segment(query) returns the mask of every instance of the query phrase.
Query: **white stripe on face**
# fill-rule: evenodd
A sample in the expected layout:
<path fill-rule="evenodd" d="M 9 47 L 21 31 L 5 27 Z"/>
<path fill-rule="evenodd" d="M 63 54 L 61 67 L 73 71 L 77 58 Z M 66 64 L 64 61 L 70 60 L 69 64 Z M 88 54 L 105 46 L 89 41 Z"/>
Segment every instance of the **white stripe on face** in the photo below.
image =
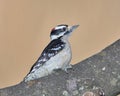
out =
<path fill-rule="evenodd" d="M 58 26 L 54 28 L 56 29 L 55 30 L 64 28 L 65 27 L 67 26 Z"/>
<path fill-rule="evenodd" d="M 51 40 L 53 40 L 59 38 L 59 37 L 64 35 L 65 32 L 61 32 L 63 33 L 59 33 L 58 35 L 51 35 Z"/>

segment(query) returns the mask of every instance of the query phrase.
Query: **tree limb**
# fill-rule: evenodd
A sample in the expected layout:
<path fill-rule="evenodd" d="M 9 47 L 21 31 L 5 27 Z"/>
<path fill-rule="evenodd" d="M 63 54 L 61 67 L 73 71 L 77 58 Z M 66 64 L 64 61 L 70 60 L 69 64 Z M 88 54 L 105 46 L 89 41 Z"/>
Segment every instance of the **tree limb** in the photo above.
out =
<path fill-rule="evenodd" d="M 26 82 L 22 82 L 14 86 L 9 87 L 1 89 L 0 90 L 0 96 L 105 96 L 115 96 L 120 93 L 120 40 L 117 41 L 97 54 L 75 65 L 73 65 L 73 68 L 68 70 L 68 73 L 65 72 L 61 70 L 59 70 L 48 76 L 35 80 L 25 83 Z"/>

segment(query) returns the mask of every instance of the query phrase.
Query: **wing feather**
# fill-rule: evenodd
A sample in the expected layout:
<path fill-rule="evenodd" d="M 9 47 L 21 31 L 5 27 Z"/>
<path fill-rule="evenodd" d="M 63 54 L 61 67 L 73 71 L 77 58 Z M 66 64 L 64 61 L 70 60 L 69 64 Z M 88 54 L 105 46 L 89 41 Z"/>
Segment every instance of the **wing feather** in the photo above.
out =
<path fill-rule="evenodd" d="M 48 45 L 43 51 L 41 55 L 32 67 L 29 73 L 31 73 L 32 71 L 32 73 L 39 68 L 45 64 L 45 62 L 49 60 L 49 59 L 57 54 L 62 50 L 63 50 L 64 46 L 65 48 L 65 44 L 60 38 L 58 39 L 52 40 Z"/>

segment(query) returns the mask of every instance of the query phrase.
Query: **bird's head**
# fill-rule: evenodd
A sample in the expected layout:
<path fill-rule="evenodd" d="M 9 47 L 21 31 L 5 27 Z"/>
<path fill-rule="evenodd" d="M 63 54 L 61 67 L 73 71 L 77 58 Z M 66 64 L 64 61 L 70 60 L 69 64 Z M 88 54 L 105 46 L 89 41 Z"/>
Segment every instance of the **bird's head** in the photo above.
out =
<path fill-rule="evenodd" d="M 62 25 L 59 25 L 52 29 L 51 34 L 50 33 L 51 40 L 58 39 L 60 37 L 64 37 L 64 36 L 68 37 L 79 25 L 77 25 L 69 26 L 65 24 L 60 24 Z"/>

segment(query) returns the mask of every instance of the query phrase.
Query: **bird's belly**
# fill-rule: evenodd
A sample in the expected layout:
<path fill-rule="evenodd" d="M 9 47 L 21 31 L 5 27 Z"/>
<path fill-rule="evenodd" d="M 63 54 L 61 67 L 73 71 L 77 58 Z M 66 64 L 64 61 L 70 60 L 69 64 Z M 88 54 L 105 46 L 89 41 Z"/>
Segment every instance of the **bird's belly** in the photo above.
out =
<path fill-rule="evenodd" d="M 71 60 L 71 50 L 67 48 L 65 49 L 61 52 L 57 54 L 57 55 L 53 57 L 49 60 L 47 60 L 49 61 L 45 63 L 44 68 L 48 69 L 49 72 L 55 69 L 61 69 L 59 68 L 63 69 L 64 66 L 65 68 L 68 64 L 69 66 L 69 64 Z"/>

